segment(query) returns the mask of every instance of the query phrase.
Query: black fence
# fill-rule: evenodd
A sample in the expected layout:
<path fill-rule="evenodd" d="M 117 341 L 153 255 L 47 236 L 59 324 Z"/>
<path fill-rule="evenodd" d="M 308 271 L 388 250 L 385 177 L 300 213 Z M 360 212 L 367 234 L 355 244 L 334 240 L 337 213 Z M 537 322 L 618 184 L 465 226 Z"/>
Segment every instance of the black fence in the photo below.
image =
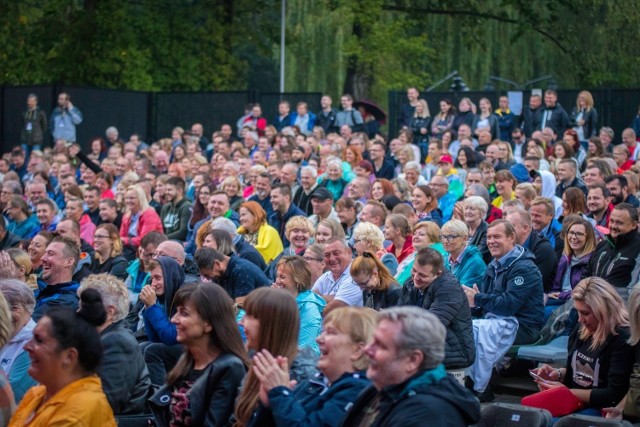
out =
<path fill-rule="evenodd" d="M 146 141 L 153 141 L 163 137 L 170 137 L 172 128 L 178 125 L 188 130 L 193 123 L 202 123 L 207 137 L 224 123 L 231 124 L 234 129 L 237 121 L 243 114 L 246 104 L 259 102 L 262 106 L 263 115 L 269 122 L 276 118 L 279 102 L 284 99 L 288 100 L 294 109 L 297 102 L 306 101 L 313 111 L 320 105 L 321 93 L 270 93 L 254 91 L 214 92 L 153 93 L 80 87 L 60 85 L 38 85 L 40 86 L 0 87 L 0 153 L 8 152 L 13 146 L 19 144 L 22 125 L 21 114 L 25 111 L 27 96 L 32 93 L 37 95 L 40 107 L 49 115 L 57 103 L 57 95 L 61 92 L 69 93 L 72 103 L 80 109 L 84 116 L 83 123 L 77 127 L 77 141 L 86 148 L 91 139 L 98 136 L 104 137 L 107 127 L 116 126 L 122 138 L 126 140 L 132 133 L 138 133 Z M 49 134 L 44 144 L 51 144 Z"/>
<path fill-rule="evenodd" d="M 146 142 L 170 136 L 173 127 L 178 126 L 188 129 L 194 122 L 202 123 L 208 137 L 225 122 L 235 127 L 236 121 L 243 115 L 245 104 L 258 102 L 262 105 L 263 115 L 270 122 L 277 116 L 278 104 L 283 98 L 289 101 L 294 111 L 297 102 L 306 101 L 313 112 L 319 110 L 322 93 L 271 93 L 254 91 L 159 93 L 141 92 L 56 85 L 37 85 L 39 86 L 0 87 L 0 153 L 6 152 L 19 143 L 22 124 L 21 115 L 26 107 L 27 94 L 33 93 L 38 96 L 40 106 L 49 114 L 57 104 L 57 94 L 64 91 L 69 93 L 72 101 L 83 113 L 84 121 L 77 129 L 77 140 L 85 147 L 91 138 L 104 135 L 107 127 L 116 126 L 125 141 L 132 133 L 139 133 Z M 622 130 L 630 125 L 637 113 L 640 102 L 640 89 L 599 89 L 591 90 L 599 116 L 599 126 L 613 127 L 618 142 Z M 467 92 L 429 92 L 421 94 L 429 104 L 433 116 L 438 110 L 439 101 L 446 98 L 451 99 L 456 106 L 461 97 L 468 97 L 477 103 L 481 97 L 487 97 L 496 108 L 500 92 L 471 91 Z M 406 92 L 388 92 L 389 109 L 388 130 L 389 135 L 397 135 L 397 118 L 402 104 L 406 102 Z M 559 101 L 570 114 L 575 103 L 579 90 L 558 90 Z M 530 92 L 523 92 L 523 105 L 527 106 Z"/>
<path fill-rule="evenodd" d="M 598 127 L 609 126 L 615 131 L 615 142 L 619 142 L 622 130 L 630 126 L 637 113 L 640 102 L 640 89 L 595 89 L 590 91 L 593 96 L 595 107 L 598 111 L 599 119 Z M 495 110 L 498 106 L 498 99 L 501 94 L 505 96 L 506 92 L 470 91 L 466 92 L 421 92 L 421 97 L 427 101 L 432 117 L 439 111 L 439 102 L 443 99 L 450 99 L 457 108 L 460 98 L 467 97 L 477 104 L 481 98 L 487 97 L 491 102 Z M 398 130 L 398 115 L 402 105 L 407 102 L 406 92 L 395 91 L 388 94 L 389 109 L 389 135 L 396 135 Z M 578 94 L 582 89 L 558 90 L 558 101 L 570 115 L 575 106 Z M 523 91 L 523 106 L 528 106 L 531 91 Z"/>

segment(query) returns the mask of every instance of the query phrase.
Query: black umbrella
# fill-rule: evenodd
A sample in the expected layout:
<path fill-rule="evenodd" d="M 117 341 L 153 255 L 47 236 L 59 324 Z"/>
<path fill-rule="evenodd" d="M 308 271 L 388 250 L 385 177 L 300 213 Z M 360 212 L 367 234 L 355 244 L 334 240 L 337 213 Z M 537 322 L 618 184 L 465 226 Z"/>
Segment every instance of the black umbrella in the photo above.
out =
<path fill-rule="evenodd" d="M 387 115 L 382 109 L 382 108 L 372 101 L 366 100 L 360 100 L 354 103 L 354 108 L 358 109 L 361 106 L 363 106 L 365 111 L 370 114 L 374 116 L 377 122 L 381 125 L 385 124 L 387 119 Z"/>

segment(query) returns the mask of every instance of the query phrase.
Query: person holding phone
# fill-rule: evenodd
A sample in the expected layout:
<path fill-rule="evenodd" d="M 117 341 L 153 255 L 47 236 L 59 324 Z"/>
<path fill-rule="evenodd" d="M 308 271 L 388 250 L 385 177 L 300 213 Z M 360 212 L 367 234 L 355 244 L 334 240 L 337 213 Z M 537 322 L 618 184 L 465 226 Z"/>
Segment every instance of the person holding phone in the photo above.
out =
<path fill-rule="evenodd" d="M 71 103 L 70 97 L 67 93 L 63 92 L 58 95 L 58 105 L 53 111 L 49 123 L 52 136 L 54 141 L 63 140 L 67 143 L 72 143 L 76 142 L 76 126 L 82 123 L 83 119 L 83 116 L 80 110 Z"/>
<path fill-rule="evenodd" d="M 591 277 L 580 281 L 571 293 L 578 316 L 579 327 L 574 330 L 569 337 L 567 367 L 557 369 L 545 364 L 530 372 L 541 391 L 555 388 L 566 387 L 586 408 L 582 413 L 590 415 L 600 415 L 602 408 L 612 407 L 618 404 L 626 394 L 628 389 L 634 361 L 634 352 L 632 346 L 628 344 L 629 334 L 629 316 L 623 301 L 613 286 L 601 278 Z"/>

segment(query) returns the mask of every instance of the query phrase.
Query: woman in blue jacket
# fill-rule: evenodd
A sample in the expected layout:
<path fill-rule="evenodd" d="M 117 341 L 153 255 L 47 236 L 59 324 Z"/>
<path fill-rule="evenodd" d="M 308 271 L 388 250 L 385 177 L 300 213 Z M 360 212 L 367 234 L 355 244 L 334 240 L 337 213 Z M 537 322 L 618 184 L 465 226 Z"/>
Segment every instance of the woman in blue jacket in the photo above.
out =
<path fill-rule="evenodd" d="M 300 327 L 298 341 L 298 348 L 310 347 L 317 354 L 321 353 L 315 340 L 321 332 L 322 320 L 322 312 L 326 304 L 323 298 L 311 291 L 313 284 L 311 270 L 307 261 L 303 258 L 299 256 L 283 256 L 279 261 L 276 268 L 277 270 L 273 287 L 281 288 L 286 290 L 294 296 L 299 310 L 300 320 Z"/>
<path fill-rule="evenodd" d="M 473 287 L 473 285 L 482 283 L 486 269 L 486 265 L 478 248 L 472 245 L 468 245 L 469 233 L 467 225 L 463 221 L 457 220 L 451 220 L 443 225 L 441 235 L 444 247 L 448 254 L 448 264 L 451 271 L 461 284 L 469 287 Z"/>
<path fill-rule="evenodd" d="M 363 349 L 371 341 L 375 325 L 375 312 L 368 309 L 349 307 L 334 309 L 325 318 L 323 332 L 317 339 L 321 354 L 317 367 L 321 371 L 316 378 L 302 382 L 292 390 L 289 383 L 289 373 L 286 359 L 275 358 L 267 351 L 258 352 L 254 357 L 254 371 L 261 384 L 260 403 L 260 412 L 270 412 L 275 426 L 338 426 L 346 412 L 359 395 L 371 383 L 365 377 L 368 361 Z M 267 417 L 256 417 L 264 421 Z"/>

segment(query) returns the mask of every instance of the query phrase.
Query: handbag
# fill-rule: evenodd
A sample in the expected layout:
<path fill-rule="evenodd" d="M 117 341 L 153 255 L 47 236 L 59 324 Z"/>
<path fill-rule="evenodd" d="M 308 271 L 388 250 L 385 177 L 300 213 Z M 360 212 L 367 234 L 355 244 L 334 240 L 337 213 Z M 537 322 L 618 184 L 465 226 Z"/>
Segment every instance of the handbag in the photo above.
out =
<path fill-rule="evenodd" d="M 521 405 L 544 409 L 548 410 L 554 417 L 561 417 L 578 411 L 584 408 L 584 403 L 579 400 L 567 387 L 558 387 L 549 389 L 524 397 L 521 401 Z"/>

